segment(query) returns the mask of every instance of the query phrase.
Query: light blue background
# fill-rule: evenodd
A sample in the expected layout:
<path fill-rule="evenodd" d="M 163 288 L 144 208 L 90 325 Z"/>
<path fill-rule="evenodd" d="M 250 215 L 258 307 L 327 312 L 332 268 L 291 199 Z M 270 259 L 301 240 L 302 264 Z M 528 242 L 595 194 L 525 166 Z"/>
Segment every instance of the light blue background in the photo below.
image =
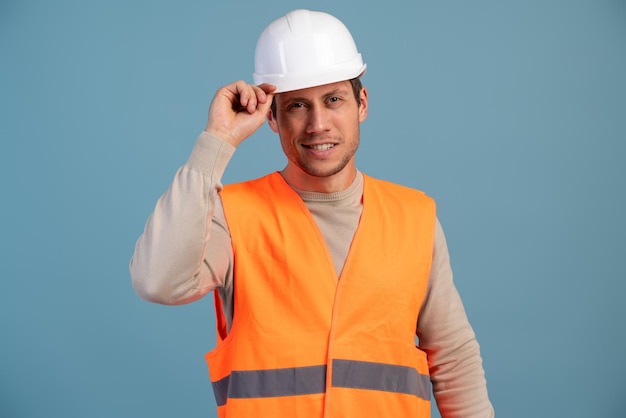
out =
<path fill-rule="evenodd" d="M 127 266 L 135 242 L 156 201 L 191 150 L 197 134 L 203 129 L 210 100 L 218 87 L 238 78 L 251 79 L 255 41 L 266 24 L 295 7 L 322 9 L 337 15 L 349 26 L 369 67 L 365 80 L 370 96 L 370 116 L 363 126 L 358 165 L 366 173 L 425 190 L 438 200 L 439 214 L 447 234 L 457 284 L 481 344 L 491 397 L 499 417 L 623 417 L 626 411 L 624 298 L 626 145 L 626 1 L 620 0 L 331 1 L 82 1 L 4 0 L 0 1 L 0 167 L 2 184 L 0 314 L 0 417 L 205 417 L 214 415 L 214 401 L 202 354 L 214 345 L 212 298 L 182 307 L 164 307 L 143 302 L 132 291 Z M 264 126 L 255 137 L 242 145 L 228 167 L 225 182 L 239 181 L 283 167 L 284 159 L 274 135 Z"/>

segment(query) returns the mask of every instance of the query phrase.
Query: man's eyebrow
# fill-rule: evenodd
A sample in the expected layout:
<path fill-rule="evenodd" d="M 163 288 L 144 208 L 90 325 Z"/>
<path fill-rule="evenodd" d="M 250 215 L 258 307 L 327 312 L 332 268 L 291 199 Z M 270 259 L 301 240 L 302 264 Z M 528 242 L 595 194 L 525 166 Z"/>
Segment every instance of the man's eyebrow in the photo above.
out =
<path fill-rule="evenodd" d="M 333 96 L 340 95 L 345 95 L 349 94 L 349 90 L 346 88 L 338 88 L 324 94 L 323 97 L 326 98 Z"/>
<path fill-rule="evenodd" d="M 289 97 L 284 100 L 286 103 L 297 102 L 307 101 L 308 99 L 298 96 L 291 96 L 293 97 Z"/>
<path fill-rule="evenodd" d="M 348 95 L 350 92 L 348 88 L 339 87 L 323 94 L 321 97 L 325 99 L 335 96 L 340 95 Z M 298 96 L 292 96 L 294 97 L 289 97 L 284 100 L 285 103 L 302 102 L 308 102 L 312 99 L 306 97 Z"/>

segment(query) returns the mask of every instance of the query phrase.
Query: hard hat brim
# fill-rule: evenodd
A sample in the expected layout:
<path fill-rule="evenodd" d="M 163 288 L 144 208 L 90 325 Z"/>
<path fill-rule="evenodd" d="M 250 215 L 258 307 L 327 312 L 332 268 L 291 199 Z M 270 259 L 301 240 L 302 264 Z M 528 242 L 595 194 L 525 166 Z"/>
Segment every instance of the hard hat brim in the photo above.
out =
<path fill-rule="evenodd" d="M 268 83 L 277 87 L 274 93 L 279 93 L 297 90 L 324 85 L 333 83 L 362 77 L 365 73 L 367 68 L 367 64 L 361 64 L 355 71 L 354 66 L 346 68 L 331 68 L 322 73 L 313 74 L 296 74 L 292 73 L 287 76 L 284 74 L 253 74 L 254 83 L 258 85 L 264 83 Z"/>

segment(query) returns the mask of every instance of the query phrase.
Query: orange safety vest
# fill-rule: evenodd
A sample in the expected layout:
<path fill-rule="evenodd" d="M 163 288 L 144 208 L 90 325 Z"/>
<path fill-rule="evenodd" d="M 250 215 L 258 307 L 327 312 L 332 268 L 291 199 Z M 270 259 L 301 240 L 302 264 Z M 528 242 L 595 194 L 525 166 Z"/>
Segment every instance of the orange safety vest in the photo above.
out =
<path fill-rule="evenodd" d="M 418 191 L 364 176 L 363 206 L 362 215 L 339 279 L 323 237 L 302 199 L 286 183 L 278 172 L 259 179 L 224 187 L 221 196 L 234 250 L 234 310 L 232 326 L 228 334 L 217 295 L 218 346 L 206 356 L 220 417 L 304 417 L 308 418 L 335 417 L 430 417 L 430 380 L 426 354 L 415 346 L 416 324 L 426 289 L 432 260 L 435 219 L 435 201 Z"/>

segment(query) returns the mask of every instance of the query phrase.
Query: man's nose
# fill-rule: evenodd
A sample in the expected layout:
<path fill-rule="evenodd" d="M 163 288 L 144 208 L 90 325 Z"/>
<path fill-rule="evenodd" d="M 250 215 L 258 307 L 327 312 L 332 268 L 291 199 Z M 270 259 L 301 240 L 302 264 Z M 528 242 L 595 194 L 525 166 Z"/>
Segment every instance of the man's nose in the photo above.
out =
<path fill-rule="evenodd" d="M 307 123 L 307 133 L 316 133 L 326 131 L 328 128 L 328 118 L 327 109 L 321 106 L 312 106 L 309 111 Z"/>

